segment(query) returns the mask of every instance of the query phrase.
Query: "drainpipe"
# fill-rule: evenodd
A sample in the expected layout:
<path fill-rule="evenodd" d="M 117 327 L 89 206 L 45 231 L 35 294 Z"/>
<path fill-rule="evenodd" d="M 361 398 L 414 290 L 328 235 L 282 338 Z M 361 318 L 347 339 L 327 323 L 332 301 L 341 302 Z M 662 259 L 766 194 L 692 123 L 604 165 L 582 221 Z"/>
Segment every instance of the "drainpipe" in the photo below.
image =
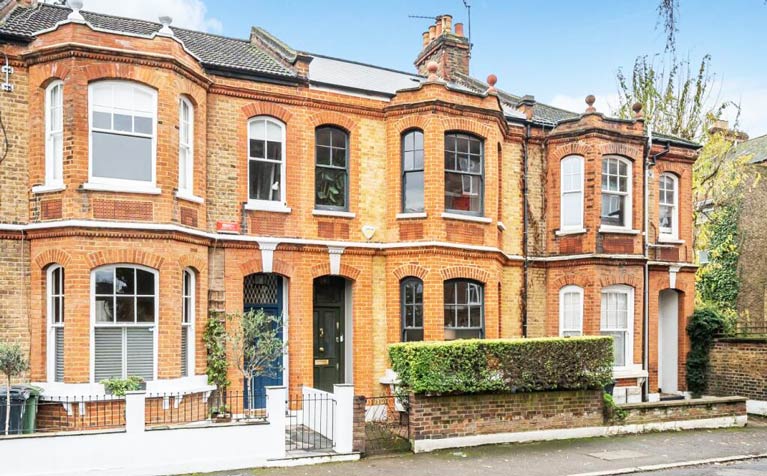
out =
<path fill-rule="evenodd" d="M 527 337 L 528 309 L 527 303 L 528 297 L 528 268 L 529 264 L 528 253 L 528 234 L 529 228 L 528 205 L 528 142 L 530 138 L 531 130 L 529 121 L 526 126 L 523 144 L 523 180 L 522 184 L 523 192 L 523 275 L 522 312 L 522 337 Z"/>
<path fill-rule="evenodd" d="M 644 381 L 642 388 L 642 400 L 647 402 L 649 391 L 649 285 L 649 192 L 648 188 L 651 163 L 652 129 L 652 124 L 648 128 L 648 137 L 645 146 L 645 158 L 643 162 L 643 228 L 642 232 L 643 240 L 643 255 L 644 259 L 643 274 L 643 327 L 642 338 L 643 342 L 642 353 L 642 367 L 648 374 Z"/>

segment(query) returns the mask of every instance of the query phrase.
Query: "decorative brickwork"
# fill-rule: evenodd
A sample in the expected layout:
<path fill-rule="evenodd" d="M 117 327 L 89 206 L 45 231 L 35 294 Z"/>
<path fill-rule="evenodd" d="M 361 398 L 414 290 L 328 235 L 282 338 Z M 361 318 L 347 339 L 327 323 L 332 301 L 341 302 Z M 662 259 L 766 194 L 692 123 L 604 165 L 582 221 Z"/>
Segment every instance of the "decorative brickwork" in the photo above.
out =
<path fill-rule="evenodd" d="M 62 199 L 52 199 L 50 200 L 42 200 L 40 206 L 41 210 L 40 217 L 43 220 L 51 220 L 58 219 L 62 218 Z"/>
<path fill-rule="evenodd" d="M 193 227 L 198 227 L 197 210 L 187 207 L 181 207 L 180 216 L 180 220 L 182 225 Z"/>
<path fill-rule="evenodd" d="M 153 218 L 153 206 L 152 202 L 142 201 L 114 200 L 109 200 L 95 199 L 93 202 L 93 215 L 95 219 L 140 221 L 151 221 Z M 183 210 L 182 212 L 182 221 L 183 219 Z"/>

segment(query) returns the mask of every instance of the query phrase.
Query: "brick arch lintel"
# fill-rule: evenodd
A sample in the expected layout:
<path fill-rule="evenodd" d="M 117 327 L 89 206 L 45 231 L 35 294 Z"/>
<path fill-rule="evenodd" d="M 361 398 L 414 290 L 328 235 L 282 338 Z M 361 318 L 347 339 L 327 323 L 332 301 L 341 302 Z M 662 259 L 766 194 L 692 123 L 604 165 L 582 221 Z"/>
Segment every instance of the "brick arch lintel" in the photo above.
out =
<path fill-rule="evenodd" d="M 554 287 L 558 290 L 566 286 L 573 285 L 578 286 L 582 288 L 586 288 L 592 285 L 593 281 L 589 278 L 581 274 L 573 273 L 569 273 L 558 278 L 554 282 Z"/>
<path fill-rule="evenodd" d="M 182 255 L 178 260 L 179 265 L 181 269 L 187 268 L 191 268 L 198 272 L 204 272 L 207 268 L 207 261 L 200 257 L 195 254 L 189 254 Z"/>
<path fill-rule="evenodd" d="M 47 87 L 51 82 L 58 80 L 66 80 L 69 76 L 70 72 L 70 68 L 62 64 L 58 63 L 51 63 L 48 67 L 47 75 L 43 81 L 38 86 L 43 89 Z"/>
<path fill-rule="evenodd" d="M 445 131 L 460 132 L 467 132 L 475 135 L 485 140 L 493 140 L 500 132 L 494 134 L 491 127 L 485 124 L 462 117 L 450 117 L 442 119 L 443 127 Z"/>
<path fill-rule="evenodd" d="M 100 63 L 86 66 L 84 76 L 89 83 L 95 81 L 112 79 L 117 80 L 127 80 L 137 82 L 159 90 L 162 86 L 157 76 L 152 69 L 138 68 L 131 64 L 123 63 Z"/>
<path fill-rule="evenodd" d="M 417 129 L 424 131 L 428 128 L 432 120 L 430 116 L 418 115 L 408 115 L 396 121 L 393 126 L 394 131 L 401 135 L 403 133 L 408 130 Z"/>
<path fill-rule="evenodd" d="M 313 128 L 316 128 L 323 125 L 332 125 L 339 126 L 350 133 L 356 132 L 357 123 L 351 119 L 346 115 L 332 111 L 322 111 L 312 115 L 308 119 Z"/>
<path fill-rule="evenodd" d="M 33 260 L 37 268 L 42 269 L 52 264 L 57 264 L 65 268 L 69 265 L 72 259 L 71 254 L 59 249 L 48 249 L 37 255 Z"/>
<path fill-rule="evenodd" d="M 353 281 L 356 281 L 361 273 L 361 271 L 357 268 L 347 264 L 341 263 L 339 273 L 335 276 L 340 276 Z M 330 263 L 317 264 L 311 268 L 312 279 L 327 275 L 331 275 Z"/>
<path fill-rule="evenodd" d="M 626 285 L 632 287 L 636 290 L 640 288 L 641 284 L 640 280 L 632 276 L 624 276 L 618 277 L 607 275 L 603 275 L 605 276 L 600 277 L 600 286 L 603 288 L 616 285 Z"/>
<path fill-rule="evenodd" d="M 428 269 L 418 264 L 414 263 L 408 263 L 400 266 L 393 270 L 392 274 L 399 280 L 412 276 L 424 280 L 429 271 Z"/>
<path fill-rule="evenodd" d="M 272 264 L 272 273 L 280 275 L 287 278 L 291 278 L 294 274 L 294 266 L 286 261 L 276 258 L 274 258 Z M 240 269 L 243 276 L 259 273 L 263 273 L 263 266 L 260 256 L 240 264 Z"/>
<path fill-rule="evenodd" d="M 637 160 L 641 159 L 643 151 L 639 146 L 627 144 L 610 142 L 610 143 L 601 144 L 600 151 L 602 155 L 617 155 L 626 157 L 633 160 Z"/>
<path fill-rule="evenodd" d="M 576 155 L 585 157 L 592 152 L 592 148 L 588 144 L 581 142 L 571 142 L 569 143 L 560 145 L 552 150 L 552 157 L 556 160 L 560 160 L 571 155 Z"/>
<path fill-rule="evenodd" d="M 245 118 L 249 119 L 258 116 L 268 116 L 273 117 L 287 124 L 290 120 L 293 114 L 283 107 L 280 106 L 273 103 L 260 101 L 255 101 L 242 107 L 241 110 Z"/>
<path fill-rule="evenodd" d="M 460 265 L 458 266 L 452 266 L 440 269 L 440 274 L 444 280 L 447 280 L 461 278 L 471 279 L 486 284 L 490 282 L 492 278 L 491 273 L 478 267 Z"/>
<path fill-rule="evenodd" d="M 93 252 L 87 255 L 87 259 L 91 269 L 93 269 L 104 265 L 125 263 L 128 264 L 136 264 L 148 267 L 154 269 L 159 269 L 165 260 L 162 256 L 133 249 L 117 249 L 115 250 L 105 250 Z"/>

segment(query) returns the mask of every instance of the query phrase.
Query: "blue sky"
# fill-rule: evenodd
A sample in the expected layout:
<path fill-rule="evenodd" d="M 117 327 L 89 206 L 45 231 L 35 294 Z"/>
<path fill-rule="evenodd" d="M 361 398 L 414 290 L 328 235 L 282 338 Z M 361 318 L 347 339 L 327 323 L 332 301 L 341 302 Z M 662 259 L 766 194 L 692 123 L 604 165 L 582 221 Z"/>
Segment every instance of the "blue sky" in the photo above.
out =
<path fill-rule="evenodd" d="M 630 69 L 636 56 L 663 53 L 665 36 L 661 28 L 657 28 L 656 0 L 584 0 L 572 1 L 471 0 L 473 54 L 471 62 L 471 73 L 481 79 L 494 72 L 499 78 L 498 86 L 515 94 L 533 94 L 537 100 L 578 111 L 584 108 L 583 98 L 591 92 L 597 96 L 597 109 L 606 112 L 615 104 L 617 89 L 615 77 L 618 68 Z M 421 45 L 421 34 L 432 21 L 426 19 L 410 19 L 408 15 L 434 16 L 444 13 L 452 13 L 455 22 L 466 21 L 466 11 L 461 0 L 393 0 L 379 1 L 323 0 L 135 0 L 119 2 L 112 0 L 85 0 L 85 8 L 154 19 L 162 12 L 174 16 L 174 24 L 206 30 L 228 36 L 247 38 L 251 24 L 263 27 L 296 49 L 354 60 L 409 71 Z M 681 6 L 677 54 L 698 62 L 706 52 L 712 55 L 712 69 L 716 74 L 718 97 L 742 103 L 741 125 L 752 137 L 767 133 L 767 36 L 764 32 L 767 24 L 767 4 L 762 0 L 680 0 Z"/>

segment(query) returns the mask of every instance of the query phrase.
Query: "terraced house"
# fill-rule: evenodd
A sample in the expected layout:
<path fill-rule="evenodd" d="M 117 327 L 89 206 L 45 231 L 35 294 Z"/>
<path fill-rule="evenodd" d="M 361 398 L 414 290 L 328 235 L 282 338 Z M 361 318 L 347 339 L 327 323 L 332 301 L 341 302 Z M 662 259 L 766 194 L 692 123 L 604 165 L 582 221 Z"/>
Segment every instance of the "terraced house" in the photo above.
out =
<path fill-rule="evenodd" d="M 23 342 L 31 357 L 30 379 L 45 388 L 45 395 L 98 394 L 102 378 L 138 375 L 148 380 L 148 391 L 207 392 L 202 334 L 209 310 L 264 309 L 284 316 L 289 347 L 282 383 L 327 388 L 338 382 L 353 383 L 360 394 L 383 393 L 388 343 L 415 340 L 592 335 L 613 335 L 618 399 L 636 400 L 684 390 L 685 324 L 694 304 L 691 175 L 698 145 L 674 138 L 648 134 L 639 107 L 631 120 L 612 119 L 597 111 L 590 96 L 583 113 L 568 112 L 499 90 L 492 74 L 485 82 L 470 76 L 468 40 L 449 15 L 441 16 L 414 44 L 415 69 L 410 73 L 295 50 L 260 28 L 253 28 L 249 39 L 236 39 L 176 28 L 168 17 L 157 23 L 109 16 L 24 0 L 0 0 L 0 47 L 3 53 L 0 185 L 0 340 Z M 513 90 L 515 78 L 502 78 L 503 86 Z"/>

